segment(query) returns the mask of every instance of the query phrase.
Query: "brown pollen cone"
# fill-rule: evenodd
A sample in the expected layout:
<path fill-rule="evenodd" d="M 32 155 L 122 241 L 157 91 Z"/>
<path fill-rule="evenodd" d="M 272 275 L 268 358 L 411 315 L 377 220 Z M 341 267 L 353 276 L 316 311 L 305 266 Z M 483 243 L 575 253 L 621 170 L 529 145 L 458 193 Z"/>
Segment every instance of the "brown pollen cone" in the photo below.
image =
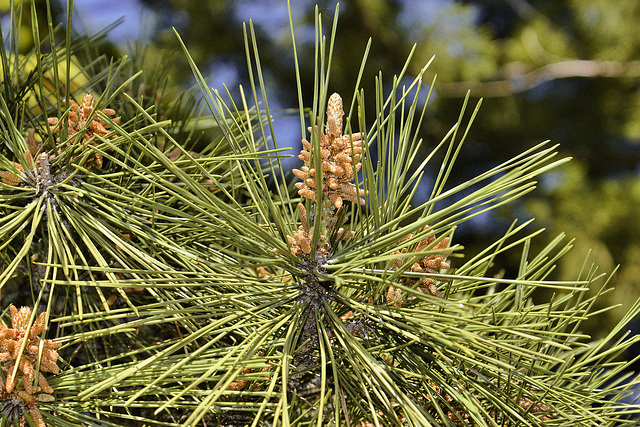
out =
<path fill-rule="evenodd" d="M 57 350 L 62 344 L 48 339 L 43 340 L 38 336 L 47 329 L 45 322 L 46 313 L 41 313 L 35 320 L 27 333 L 28 322 L 31 317 L 31 308 L 23 307 L 18 310 L 15 306 L 11 305 L 12 329 L 0 324 L 0 364 L 6 383 L 0 376 L 0 400 L 7 401 L 7 405 L 14 407 L 22 407 L 12 411 L 20 415 L 20 426 L 25 425 L 26 421 L 23 415 L 27 410 L 37 427 L 44 427 L 45 424 L 37 405 L 38 402 L 51 402 L 55 400 L 52 394 L 54 391 L 45 378 L 42 372 L 59 373 L 57 362 L 59 356 Z M 24 350 L 20 353 L 24 345 Z"/>
<path fill-rule="evenodd" d="M 301 224 L 298 228 L 293 237 L 291 236 L 287 236 L 287 240 L 291 246 L 291 252 L 295 255 L 302 257 L 310 255 L 314 227 L 308 227 L 307 218 L 307 213 L 304 205 L 300 204 L 298 206 L 300 210 L 300 220 Z M 321 235 L 316 252 L 318 256 L 325 256 L 328 254 L 329 246 L 325 236 Z"/>
<path fill-rule="evenodd" d="M 405 271 L 417 273 L 439 273 L 442 269 L 446 270 L 450 268 L 449 264 L 445 262 L 446 256 L 451 252 L 443 250 L 440 254 L 428 255 L 420 259 Z M 415 248 L 405 247 L 391 254 L 399 256 L 391 261 L 391 270 L 397 270 L 408 261 L 408 257 L 402 257 L 408 252 L 418 252 L 422 251 L 436 240 L 435 235 L 431 234 L 417 243 Z M 420 292 L 439 297 L 443 296 L 442 292 L 437 289 L 437 281 L 431 278 L 426 278 L 404 277 L 400 279 L 400 283 L 408 287 L 412 287 L 419 281 L 417 288 Z M 397 307 L 402 307 L 406 302 L 402 295 L 402 290 L 390 285 L 387 292 L 387 303 Z M 448 237 L 443 239 L 434 246 L 432 250 L 436 251 L 445 249 L 449 244 L 450 240 Z M 399 241 L 401 243 L 414 237 L 413 232 Z M 426 226 L 425 231 L 430 227 Z"/>
<path fill-rule="evenodd" d="M 23 177 L 24 173 L 24 169 L 19 163 L 11 162 L 13 166 L 23 173 L 19 176 L 12 172 L 8 171 L 0 171 L 0 177 L 3 182 L 8 185 L 12 186 L 16 186 L 24 181 Z"/>
<path fill-rule="evenodd" d="M 327 122 L 325 128 L 325 132 L 319 131 L 320 139 L 320 152 L 322 160 L 322 171 L 323 181 L 321 191 L 336 209 L 341 209 L 344 199 L 359 204 L 366 203 L 363 197 L 367 192 L 359 188 L 352 182 L 361 168 L 362 142 L 362 137 L 361 133 L 342 135 L 343 118 L 344 114 L 342 100 L 339 94 L 335 93 L 329 99 L 327 107 Z M 312 154 L 314 150 L 310 142 L 303 138 L 302 143 L 304 148 L 298 157 L 306 164 L 300 169 L 293 169 L 293 173 L 303 181 L 295 184 L 298 189 L 298 194 L 312 200 L 317 200 L 317 172 L 313 166 Z M 309 127 L 309 132 L 313 132 L 313 128 Z"/>
<path fill-rule="evenodd" d="M 59 369 L 57 365 L 58 353 L 56 349 L 60 347 L 61 343 L 48 340 L 41 340 L 39 335 L 46 330 L 45 319 L 46 313 L 41 313 L 34 322 L 28 334 L 25 334 L 28 320 L 31 315 L 31 309 L 23 306 L 19 311 L 14 305 L 10 306 L 12 318 L 12 329 L 0 324 L 0 362 L 7 379 L 6 390 L 10 394 L 16 386 L 18 378 L 13 376 L 14 366 L 18 364 L 18 375 L 22 374 L 23 385 L 26 392 L 32 394 L 40 390 L 49 393 L 53 392 L 42 373 L 34 371 L 38 361 L 39 348 L 42 344 L 43 348 L 39 366 L 40 371 L 45 372 L 58 373 Z M 27 341 L 24 352 L 18 360 L 20 350 L 25 340 Z M 32 382 L 37 375 L 37 385 L 35 390 Z"/>
<path fill-rule="evenodd" d="M 92 94 L 85 94 L 81 104 L 79 105 L 73 100 L 69 101 L 70 110 L 68 116 L 67 136 L 70 137 L 83 130 L 82 140 L 85 147 L 89 145 L 95 146 L 97 145 L 95 136 L 105 137 L 110 132 L 109 128 L 109 124 L 94 114 L 95 100 Z M 94 162 L 98 168 L 102 168 L 103 156 L 98 153 L 94 153 L 87 159 L 87 166 L 91 166 Z M 55 133 L 60 131 L 59 125 L 60 119 L 56 117 L 49 117 L 48 122 L 51 126 L 51 130 Z M 104 115 L 109 116 L 116 114 L 113 109 L 106 108 L 101 110 Z M 118 123 L 120 118 L 118 117 L 111 120 L 115 123 Z"/>

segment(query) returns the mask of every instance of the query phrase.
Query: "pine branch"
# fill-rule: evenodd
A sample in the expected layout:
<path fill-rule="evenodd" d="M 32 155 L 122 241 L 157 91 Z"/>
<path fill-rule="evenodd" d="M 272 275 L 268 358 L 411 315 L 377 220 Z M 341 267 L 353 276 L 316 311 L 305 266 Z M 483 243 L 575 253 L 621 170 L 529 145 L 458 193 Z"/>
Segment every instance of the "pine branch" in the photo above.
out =
<path fill-rule="evenodd" d="M 623 330 L 640 312 L 640 302 L 598 342 L 580 332 L 583 322 L 611 308 L 596 305 L 610 291 L 609 279 L 586 261 L 570 282 L 549 280 L 555 265 L 573 246 L 561 234 L 536 254 L 530 249 L 543 232 L 514 222 L 503 236 L 475 255 L 456 243 L 455 226 L 534 191 L 538 176 L 566 162 L 545 142 L 459 185 L 448 184 L 480 105 L 465 119 L 469 94 L 449 132 L 433 148 L 420 139 L 419 129 L 427 110 L 418 97 L 431 60 L 407 87 L 398 86 L 412 59 L 388 85 L 380 77 L 375 84 L 376 112 L 368 117 L 363 110 L 365 91 L 359 88 L 368 46 L 353 96 L 330 95 L 333 47 L 339 42 L 336 11 L 328 43 L 316 10 L 315 86 L 312 99 L 304 99 L 298 75 L 303 167 L 284 171 L 281 159 L 292 154 L 277 146 L 255 32 L 251 24 L 244 31 L 250 83 L 237 99 L 210 89 L 184 44 L 180 41 L 210 116 L 202 117 L 193 93 L 162 99 L 168 84 L 157 63 L 148 70 L 124 59 L 111 62 L 96 57 L 95 40 L 74 41 L 66 32 L 63 46 L 56 45 L 53 22 L 43 42 L 36 33 L 35 66 L 26 80 L 11 80 L 27 70 L 15 52 L 1 53 L 4 97 L 0 97 L 0 125 L 5 136 L 0 152 L 3 185 L 0 189 L 0 287 L 47 314 L 33 323 L 47 346 L 59 348 L 60 373 L 51 368 L 52 355 L 21 344 L 10 344 L 3 337 L 0 361 L 28 379 L 33 367 L 49 367 L 47 397 L 34 394 L 0 402 L 0 412 L 10 423 L 31 417 L 36 425 L 200 425 L 448 425 L 612 425 L 640 412 L 625 400 L 637 392 L 639 379 L 628 372 L 632 362 L 619 357 L 640 339 Z M 443 157 L 427 202 L 413 208 L 410 198 L 421 189 L 422 174 L 440 153 Z M 508 278 L 493 271 L 495 258 L 512 253 L 520 256 L 517 274 Z M 54 341 L 45 340 L 46 318 Z M 54 83 L 55 90 L 46 92 L 45 77 Z M 546 299 L 539 294 L 541 287 L 554 293 Z M 19 363 L 20 353 L 28 355 L 29 365 Z M 590 297 L 586 291 L 596 286 L 601 291 Z M 33 88 L 36 102 L 25 94 Z M 47 45 L 52 54 L 40 55 Z"/>

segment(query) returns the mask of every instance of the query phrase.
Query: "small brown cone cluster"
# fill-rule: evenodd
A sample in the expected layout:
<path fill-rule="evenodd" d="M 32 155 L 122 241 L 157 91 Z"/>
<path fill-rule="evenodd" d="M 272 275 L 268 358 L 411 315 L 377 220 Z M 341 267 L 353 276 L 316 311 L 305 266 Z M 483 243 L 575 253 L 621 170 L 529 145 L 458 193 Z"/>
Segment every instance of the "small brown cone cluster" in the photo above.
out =
<path fill-rule="evenodd" d="M 442 250 L 442 252 L 434 255 L 428 255 L 420 259 L 412 265 L 405 271 L 417 273 L 439 273 L 442 269 L 446 270 L 450 268 L 449 264 L 445 262 L 446 257 L 450 252 L 444 250 L 449 244 L 450 240 L 448 237 L 443 239 L 434 246 L 432 250 L 437 251 Z M 435 235 L 431 234 L 417 243 L 414 247 L 410 246 L 391 253 L 397 255 L 399 256 L 391 261 L 391 269 L 396 270 L 408 261 L 408 257 L 402 257 L 408 252 L 416 253 L 424 250 L 436 240 Z M 437 289 L 437 284 L 436 280 L 429 278 L 402 277 L 399 282 L 403 285 L 409 287 L 415 286 L 416 282 L 420 282 L 415 288 L 421 292 L 438 297 L 443 297 L 442 292 Z M 401 307 L 406 303 L 406 299 L 402 297 L 402 290 L 390 285 L 387 292 L 387 303 L 397 307 Z M 399 241 L 401 243 L 414 237 L 414 234 L 410 234 Z M 423 231 L 427 231 L 429 227 L 427 225 Z"/>
<path fill-rule="evenodd" d="M 12 186 L 16 186 L 25 181 L 25 173 L 24 169 L 20 164 L 13 162 L 10 163 L 16 168 L 17 168 L 21 175 L 17 175 L 13 172 L 9 171 L 0 171 L 0 177 L 3 182 L 8 185 Z"/>
<path fill-rule="evenodd" d="M 293 236 L 287 236 L 287 240 L 291 246 L 291 252 L 295 255 L 301 257 L 308 256 L 311 252 L 311 246 L 314 227 L 308 227 L 308 222 L 306 209 L 302 203 L 298 205 L 300 212 L 300 220 L 301 224 Z M 323 256 L 328 254 L 329 246 L 326 240 L 325 236 L 321 235 L 317 247 L 316 252 L 317 256 Z"/>
<path fill-rule="evenodd" d="M 365 204 L 364 196 L 367 191 L 357 188 L 353 182 L 362 165 L 360 161 L 362 153 L 362 146 L 361 133 L 342 135 L 343 117 L 344 113 L 341 97 L 335 92 L 329 99 L 327 107 L 327 121 L 324 132 L 320 131 L 320 150 L 322 161 L 322 173 L 323 179 L 321 191 L 336 209 L 341 209 L 344 199 L 359 204 Z M 303 138 L 302 143 L 304 148 L 298 157 L 306 164 L 300 169 L 293 169 L 293 173 L 303 181 L 295 184 L 299 190 L 298 194 L 314 201 L 317 200 L 317 181 L 318 175 L 313 165 L 312 158 L 313 148 L 309 141 Z M 309 132 L 314 131 L 309 126 Z"/>
<path fill-rule="evenodd" d="M 465 425 L 468 424 L 469 415 L 465 408 L 457 402 L 439 386 L 432 381 L 428 381 L 428 385 L 433 389 L 436 394 L 440 395 L 440 399 L 431 400 L 429 397 L 425 407 L 432 415 L 437 416 L 444 411 L 446 418 L 455 423 L 465 423 L 461 425 Z M 434 408 L 436 404 L 440 407 L 440 412 Z M 459 385 L 463 388 L 462 384 Z"/>
<path fill-rule="evenodd" d="M 520 407 L 533 414 L 539 415 L 539 419 L 542 421 L 550 421 L 557 418 L 557 414 L 552 412 L 552 408 L 545 404 L 540 402 L 535 403 L 532 399 L 523 396 L 519 399 L 518 403 Z M 513 399 L 515 402 L 516 398 Z"/>
<path fill-rule="evenodd" d="M 0 171 L 0 179 L 6 184 L 12 186 L 18 186 L 19 184 L 27 182 L 27 173 L 31 174 L 33 171 L 26 171 L 19 163 L 11 162 L 12 165 L 18 170 L 19 174 L 18 175 L 12 171 Z M 39 149 L 39 147 L 34 135 L 36 130 L 30 129 L 25 139 L 26 142 L 29 149 L 23 153 L 29 169 L 34 170 L 34 166 L 33 155 L 37 153 Z M 35 161 L 35 168 L 40 168 L 40 156 Z M 52 155 L 51 158 L 56 157 Z"/>
<path fill-rule="evenodd" d="M 79 105 L 73 100 L 69 101 L 70 109 L 68 119 L 67 136 L 70 137 L 83 130 L 82 139 L 85 147 L 89 145 L 95 146 L 97 145 L 95 136 L 105 137 L 110 132 L 109 125 L 94 113 L 95 100 L 92 94 L 85 94 L 81 104 Z M 87 167 L 95 163 L 98 168 L 102 168 L 103 156 L 98 153 L 93 153 L 87 160 Z M 49 117 L 48 122 L 51 126 L 51 130 L 55 133 L 59 133 L 61 120 L 56 117 Z M 112 109 L 106 108 L 101 110 L 104 115 L 111 116 L 116 112 Z M 120 118 L 111 119 L 114 123 L 118 123 Z"/>
<path fill-rule="evenodd" d="M 299 204 L 300 216 L 301 224 L 293 236 L 287 236 L 287 240 L 291 246 L 291 251 L 295 256 L 304 257 L 310 255 L 313 235 L 314 231 L 314 227 L 308 227 L 308 222 L 306 209 L 303 204 Z M 326 257 L 329 255 L 330 245 L 325 235 L 320 234 L 316 250 L 316 257 Z M 335 239 L 340 240 L 349 238 L 356 234 L 352 231 L 345 231 L 341 226 L 336 232 Z M 339 211 L 332 218 L 329 227 L 329 235 L 335 229 Z"/>
<path fill-rule="evenodd" d="M 0 324 L 0 362 L 6 383 L 0 377 L 0 399 L 10 414 L 23 413 L 27 410 L 37 427 L 44 427 L 45 424 L 37 406 L 38 402 L 54 402 L 53 391 L 42 372 L 58 373 L 59 369 L 57 365 L 59 343 L 47 339 L 43 340 L 38 336 L 47 329 L 45 322 L 46 313 L 41 313 L 31 326 L 28 335 L 26 331 L 32 310 L 28 307 L 18 309 L 14 305 L 10 306 L 12 321 L 12 329 Z M 21 415 L 20 420 L 21 427 L 27 424 L 25 418 Z M 40 351 L 39 371 L 36 371 Z M 24 343 L 24 352 L 19 354 Z M 34 378 L 37 384 L 34 387 Z"/>

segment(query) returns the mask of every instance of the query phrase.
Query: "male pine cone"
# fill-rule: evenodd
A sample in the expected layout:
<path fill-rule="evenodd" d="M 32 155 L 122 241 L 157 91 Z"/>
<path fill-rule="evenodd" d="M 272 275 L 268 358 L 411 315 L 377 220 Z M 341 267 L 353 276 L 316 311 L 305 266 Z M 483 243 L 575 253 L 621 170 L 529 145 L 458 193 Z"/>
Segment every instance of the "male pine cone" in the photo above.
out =
<path fill-rule="evenodd" d="M 344 114 L 342 100 L 339 94 L 333 93 L 329 99 L 327 107 L 327 122 L 325 128 L 325 132 L 319 131 L 320 141 L 320 153 L 322 161 L 322 192 L 336 209 L 341 209 L 344 200 L 365 205 L 364 195 L 367 191 L 357 188 L 353 181 L 362 165 L 360 161 L 362 153 L 362 137 L 361 133 L 342 135 L 343 118 Z M 298 194 L 314 201 L 317 201 L 317 175 L 312 158 L 313 148 L 309 141 L 303 138 L 302 143 L 304 148 L 298 157 L 306 164 L 300 169 L 293 169 L 293 173 L 303 181 L 295 184 L 299 190 Z M 313 132 L 312 127 L 308 127 L 309 132 Z M 318 133 L 318 126 L 314 128 Z"/>

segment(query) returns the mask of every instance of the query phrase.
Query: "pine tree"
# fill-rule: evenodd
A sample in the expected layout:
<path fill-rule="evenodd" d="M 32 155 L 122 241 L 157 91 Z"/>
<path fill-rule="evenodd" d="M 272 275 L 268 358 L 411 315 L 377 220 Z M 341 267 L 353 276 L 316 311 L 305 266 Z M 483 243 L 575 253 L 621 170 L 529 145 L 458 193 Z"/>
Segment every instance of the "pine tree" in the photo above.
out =
<path fill-rule="evenodd" d="M 531 242 L 543 233 L 515 220 L 502 238 L 473 255 L 456 243 L 455 226 L 534 191 L 537 176 L 566 163 L 546 141 L 464 183 L 449 185 L 455 163 L 480 105 L 467 117 L 467 98 L 450 130 L 435 147 L 420 139 L 419 130 L 433 87 L 422 82 L 429 62 L 408 86 L 401 86 L 406 68 L 389 82 L 379 76 L 373 89 L 377 107 L 375 112 L 364 111 L 365 91 L 356 80 L 353 95 L 331 93 L 331 53 L 336 42 L 337 9 L 328 40 L 316 10 L 316 84 L 310 101 L 299 91 L 301 167 L 288 171 L 281 161 L 292 153 L 278 145 L 260 64 L 258 42 L 251 24 L 244 29 L 251 88 L 237 99 L 209 88 L 183 44 L 198 84 L 195 90 L 172 96 L 160 59 L 149 66 L 145 51 L 113 60 L 97 54 L 98 38 L 75 38 L 54 26 L 48 14 L 49 35 L 41 39 L 32 4 L 34 51 L 20 57 L 15 38 L 2 43 L 13 47 L 2 53 L 0 188 L 0 282 L 6 326 L 0 329 L 0 362 L 3 374 L 0 411 L 4 423 L 62 426 L 80 425 L 429 426 L 613 425 L 640 412 L 630 400 L 639 383 L 621 354 L 639 339 L 624 332 L 625 324 L 640 313 L 639 301 L 602 341 L 592 341 L 580 332 L 581 322 L 602 312 L 594 307 L 600 296 L 611 291 L 609 278 L 587 262 L 570 283 L 547 280 L 556 263 L 572 246 L 558 235 L 538 254 L 530 253 Z M 440 161 L 429 199 L 419 207 L 411 204 L 427 165 Z M 518 277 L 502 277 L 493 270 L 494 259 L 507 252 L 521 253 Z M 541 302 L 535 298 L 537 289 L 553 290 L 552 298 Z M 586 289 L 602 289 L 595 297 L 585 298 Z M 209 115 L 200 115 L 199 91 Z"/>

